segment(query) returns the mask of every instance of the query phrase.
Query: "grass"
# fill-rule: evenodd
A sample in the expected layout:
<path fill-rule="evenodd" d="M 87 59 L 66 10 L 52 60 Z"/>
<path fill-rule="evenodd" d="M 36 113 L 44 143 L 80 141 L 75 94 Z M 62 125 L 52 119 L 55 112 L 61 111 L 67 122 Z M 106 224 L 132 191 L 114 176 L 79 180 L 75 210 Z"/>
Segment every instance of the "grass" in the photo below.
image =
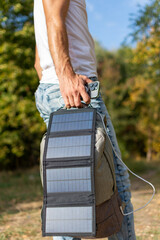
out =
<path fill-rule="evenodd" d="M 40 215 L 42 204 L 43 190 L 41 186 L 39 171 L 39 167 L 35 167 L 27 170 L 19 170 L 14 172 L 10 171 L 1 171 L 0 174 L 0 240 L 38 240 L 43 239 L 48 240 L 53 238 L 51 237 L 47 237 L 43 238 L 41 234 L 41 219 Z M 149 164 L 143 161 L 136 163 L 128 163 L 130 168 L 141 176 L 150 181 L 156 186 L 156 195 L 150 204 L 145 209 L 135 213 L 135 226 L 137 238 L 139 240 L 159 240 L 160 238 L 160 166 L 156 163 Z M 135 177 L 131 175 L 132 202 L 135 208 L 139 207 L 147 202 L 151 196 L 151 188 L 139 180 Z"/>
<path fill-rule="evenodd" d="M 30 170 L 19 170 L 15 172 L 10 172 L 12 171 L 6 172 L 1 172 L 0 177 L 0 189 L 1 193 L 0 200 L 0 209 L 1 213 L 7 209 L 11 212 L 17 211 L 14 207 L 17 203 L 26 202 L 30 202 L 35 201 L 38 199 L 42 199 L 42 188 L 40 184 L 40 181 L 38 168 L 34 168 Z"/>

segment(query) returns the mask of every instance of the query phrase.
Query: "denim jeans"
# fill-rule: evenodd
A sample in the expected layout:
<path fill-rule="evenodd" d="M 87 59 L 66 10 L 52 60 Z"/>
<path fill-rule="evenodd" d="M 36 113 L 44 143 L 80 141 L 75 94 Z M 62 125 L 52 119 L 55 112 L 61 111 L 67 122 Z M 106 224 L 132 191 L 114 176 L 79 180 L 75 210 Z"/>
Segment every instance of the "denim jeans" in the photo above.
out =
<path fill-rule="evenodd" d="M 36 106 L 47 127 L 48 125 L 50 113 L 56 111 L 61 108 L 65 106 L 60 90 L 58 83 L 49 84 L 45 83 L 40 83 L 35 92 L 35 96 Z M 115 154 L 113 151 L 114 159 L 114 164 L 115 168 L 116 180 L 118 191 L 122 200 L 126 204 L 125 206 L 124 213 L 133 211 L 133 207 L 131 201 L 130 181 L 128 171 Z M 107 131 L 114 148 L 119 157 L 121 158 L 121 153 L 118 144 L 114 128 L 112 124 L 111 118 L 105 105 L 102 99 L 101 92 L 97 99 L 91 99 L 90 106 L 95 107 L 100 114 L 107 120 Z M 134 218 L 133 214 L 129 214 L 131 215 L 124 216 L 122 226 L 120 232 L 119 232 L 107 238 L 110 240 L 134 240 L 136 239 L 134 227 Z M 55 240 L 75 240 L 75 238 L 67 236 L 56 236 L 52 238 Z M 95 81 L 98 79 L 95 77 L 90 77 L 91 80 Z"/>

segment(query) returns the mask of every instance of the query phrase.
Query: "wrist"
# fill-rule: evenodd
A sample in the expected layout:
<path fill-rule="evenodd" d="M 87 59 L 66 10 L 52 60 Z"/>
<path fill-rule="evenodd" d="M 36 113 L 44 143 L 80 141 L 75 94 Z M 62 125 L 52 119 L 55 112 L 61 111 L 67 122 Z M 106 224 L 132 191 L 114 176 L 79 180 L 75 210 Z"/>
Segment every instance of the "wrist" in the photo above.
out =
<path fill-rule="evenodd" d="M 57 76 L 58 76 L 60 82 L 63 82 L 66 81 L 64 82 L 75 79 L 76 75 L 76 74 L 73 69 L 70 63 L 69 64 L 65 64 L 65 66 L 60 68 L 57 72 Z"/>

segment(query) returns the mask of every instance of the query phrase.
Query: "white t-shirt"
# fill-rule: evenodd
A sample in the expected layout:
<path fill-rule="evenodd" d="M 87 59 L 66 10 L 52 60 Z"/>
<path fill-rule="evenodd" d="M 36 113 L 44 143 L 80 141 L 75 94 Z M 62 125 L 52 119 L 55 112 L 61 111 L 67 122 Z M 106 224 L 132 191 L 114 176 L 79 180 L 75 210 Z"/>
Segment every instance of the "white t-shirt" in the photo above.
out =
<path fill-rule="evenodd" d="M 65 22 L 68 37 L 69 49 L 69 54 L 72 66 L 75 73 L 84 75 L 88 77 L 97 76 L 97 66 L 93 39 L 89 31 L 88 26 L 88 22 L 86 8 L 86 4 L 85 0 L 70 0 L 70 3 Z M 44 10 L 42 0 L 34 0 L 34 10 L 33 8 L 34 24 L 35 38 L 38 50 L 40 61 L 40 65 L 42 69 L 42 77 L 40 82 L 47 83 L 59 82 L 55 69 L 55 68 L 50 52 L 48 42 L 47 29 Z"/>

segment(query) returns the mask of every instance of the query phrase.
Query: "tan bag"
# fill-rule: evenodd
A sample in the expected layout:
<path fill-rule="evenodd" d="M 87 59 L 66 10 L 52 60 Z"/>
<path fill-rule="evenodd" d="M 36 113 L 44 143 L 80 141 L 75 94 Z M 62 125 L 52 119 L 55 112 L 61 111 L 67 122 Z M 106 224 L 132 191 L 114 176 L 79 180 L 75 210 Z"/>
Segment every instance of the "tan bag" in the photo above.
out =
<path fill-rule="evenodd" d="M 117 190 L 116 184 L 116 180 L 114 167 L 112 147 L 110 143 L 107 135 L 103 127 L 103 124 L 100 116 L 97 113 L 96 117 L 96 121 L 95 144 L 95 186 L 96 208 L 96 237 L 91 238 L 104 238 L 110 236 L 115 233 L 119 232 L 122 224 L 123 219 L 123 215 L 120 208 L 122 204 L 122 202 Z M 43 166 L 42 162 L 46 135 L 45 133 L 41 141 L 40 148 L 40 173 L 42 185 L 43 187 Z M 91 239 L 86 237 L 85 237 L 87 239 Z M 103 120 L 106 122 L 106 119 Z"/>
<path fill-rule="evenodd" d="M 116 181 L 113 157 L 112 147 L 109 140 L 107 135 L 103 127 L 103 124 L 100 116 L 97 113 L 96 122 L 95 148 L 95 185 L 96 207 L 96 223 L 97 227 L 96 232 L 96 238 L 101 238 L 110 236 L 115 233 L 120 231 L 121 225 L 122 225 L 123 217 L 122 213 L 120 209 L 122 202 L 118 193 L 116 185 Z M 105 121 L 106 123 L 106 118 Z"/>

